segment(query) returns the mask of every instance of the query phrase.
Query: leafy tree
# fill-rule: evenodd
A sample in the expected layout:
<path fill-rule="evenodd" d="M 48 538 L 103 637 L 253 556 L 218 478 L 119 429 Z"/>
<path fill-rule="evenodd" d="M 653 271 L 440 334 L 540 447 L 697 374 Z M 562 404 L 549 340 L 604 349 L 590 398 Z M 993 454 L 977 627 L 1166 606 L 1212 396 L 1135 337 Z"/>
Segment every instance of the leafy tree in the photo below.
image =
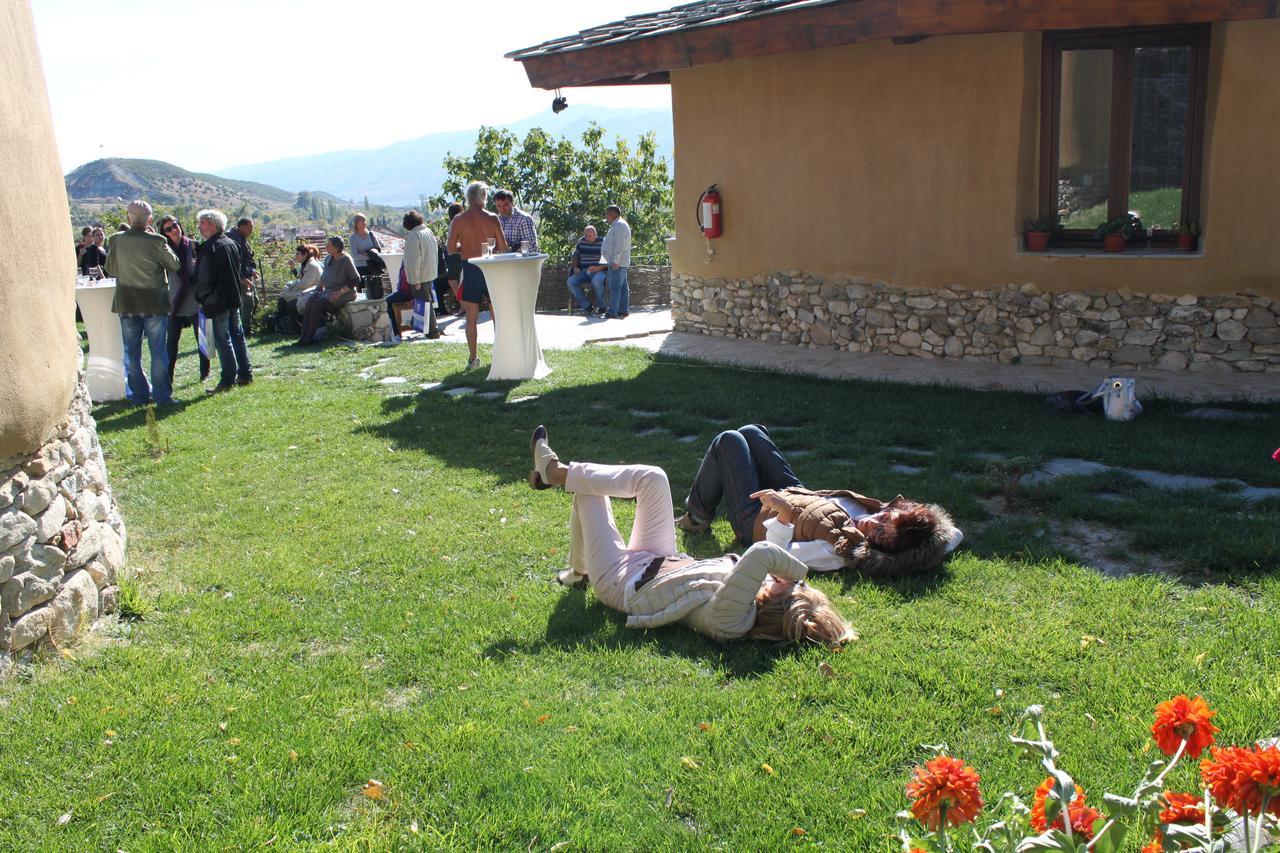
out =
<path fill-rule="evenodd" d="M 540 247 L 556 260 L 567 259 L 586 224 L 594 224 L 604 232 L 604 208 L 610 204 L 618 204 L 633 230 L 633 259 L 666 257 L 666 239 L 673 231 L 672 186 L 666 161 L 658 156 L 654 134 L 641 135 L 634 148 L 623 138 L 606 145 L 604 129 L 593 122 L 582 136 L 580 144 L 552 136 L 540 128 L 531 129 L 522 140 L 510 131 L 488 127 L 480 128 L 474 152 L 468 157 L 449 155 L 443 164 L 447 174 L 441 194 L 430 199 L 432 206 L 443 209 L 454 198 L 463 198 L 467 182 L 481 179 L 492 186 L 509 188 L 516 196 L 522 208 L 533 215 L 537 223 Z"/>
<path fill-rule="evenodd" d="M 310 192 L 306 191 L 300 191 L 297 196 L 294 206 L 296 209 L 305 210 L 310 208 L 314 210 L 314 201 Z"/>
<path fill-rule="evenodd" d="M 363 198 L 363 210 L 368 211 L 370 208 L 370 203 L 367 194 Z"/>
<path fill-rule="evenodd" d="M 318 221 L 322 219 L 322 212 L 320 199 L 313 197 L 310 200 L 310 207 L 311 217 L 313 220 Z"/>

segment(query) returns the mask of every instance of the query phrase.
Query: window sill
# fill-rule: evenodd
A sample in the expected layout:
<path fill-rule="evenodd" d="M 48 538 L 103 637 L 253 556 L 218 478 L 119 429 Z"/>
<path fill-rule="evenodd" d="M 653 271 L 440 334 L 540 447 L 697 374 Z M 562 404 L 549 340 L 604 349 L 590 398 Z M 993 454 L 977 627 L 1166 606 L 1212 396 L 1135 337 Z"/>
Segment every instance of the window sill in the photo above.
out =
<path fill-rule="evenodd" d="M 1204 255 L 1202 248 L 1190 251 L 1156 248 L 1127 248 L 1120 252 L 1110 252 L 1102 249 L 1061 247 L 1035 252 L 1020 247 L 1017 251 L 1018 256 L 1056 258 L 1071 257 L 1076 258 L 1114 260 L 1181 260 L 1202 259 Z"/>

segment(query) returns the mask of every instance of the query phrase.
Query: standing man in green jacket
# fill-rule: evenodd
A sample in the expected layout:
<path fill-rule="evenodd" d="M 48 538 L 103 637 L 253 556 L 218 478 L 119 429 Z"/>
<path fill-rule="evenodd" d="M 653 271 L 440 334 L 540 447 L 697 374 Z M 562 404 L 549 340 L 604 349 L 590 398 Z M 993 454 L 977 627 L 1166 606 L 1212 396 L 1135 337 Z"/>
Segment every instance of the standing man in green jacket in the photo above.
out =
<path fill-rule="evenodd" d="M 117 279 L 112 311 L 119 316 L 122 334 L 128 399 L 137 405 L 149 404 L 168 405 L 173 402 L 167 348 L 168 315 L 171 309 L 166 272 L 179 270 L 180 262 L 165 238 L 151 230 L 152 207 L 144 200 L 135 200 L 127 206 L 128 229 L 111 237 L 105 268 L 107 275 Z M 141 362 L 142 340 L 145 333 L 151 356 L 151 380 L 154 385 L 154 398 Z"/>

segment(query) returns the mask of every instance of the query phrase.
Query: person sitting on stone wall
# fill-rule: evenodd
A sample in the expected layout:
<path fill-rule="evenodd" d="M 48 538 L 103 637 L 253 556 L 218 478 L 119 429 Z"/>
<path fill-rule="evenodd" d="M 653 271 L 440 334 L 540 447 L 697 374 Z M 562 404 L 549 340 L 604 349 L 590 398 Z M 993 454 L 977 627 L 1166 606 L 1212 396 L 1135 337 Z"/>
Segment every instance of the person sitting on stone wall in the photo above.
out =
<path fill-rule="evenodd" d="M 814 571 L 826 572 L 849 568 L 871 577 L 894 577 L 935 570 L 963 538 L 948 513 L 939 506 L 906 500 L 900 494 L 888 503 L 847 490 L 812 491 L 804 487 L 762 425 L 748 425 L 718 434 L 710 444 L 688 494 L 685 514 L 676 521 L 676 527 L 694 533 L 706 533 L 722 499 L 732 528 L 743 545 L 763 541 L 777 542 Z"/>
<path fill-rule="evenodd" d="M 127 206 L 128 230 L 115 235 L 111 242 L 112 248 L 105 261 L 107 275 L 117 279 L 111 311 L 119 316 L 122 333 L 128 398 L 135 404 L 144 405 L 154 401 L 158 405 L 169 405 L 172 401 L 167 338 L 168 318 L 171 308 L 167 272 L 179 270 L 180 261 L 166 240 L 152 229 L 152 207 L 144 200 L 135 200 Z M 150 385 L 141 365 L 142 340 L 145 333 L 150 351 L 151 372 Z"/>
<path fill-rule="evenodd" d="M 567 280 L 567 285 L 578 308 L 589 315 L 594 310 L 601 314 L 607 312 L 604 304 L 605 284 L 608 267 L 600 262 L 603 243 L 598 237 L 596 228 L 589 224 L 584 228 L 583 237 L 577 242 L 571 261 L 570 274 Z M 586 284 L 591 286 L 596 304 L 594 309 L 584 290 Z"/>
<path fill-rule="evenodd" d="M 559 485 L 572 494 L 570 566 L 557 577 L 564 586 L 590 585 L 602 603 L 627 615 L 627 628 L 651 628 L 679 622 L 715 640 L 726 641 L 745 637 L 779 643 L 811 643 L 835 648 L 856 639 L 856 633 L 821 591 L 804 584 L 807 567 L 776 544 L 765 542 L 754 544 L 742 555 L 730 554 L 709 559 L 694 559 L 677 551 L 669 479 L 661 468 L 645 465 L 605 465 L 583 462 L 562 463 L 550 447 L 546 427 L 538 426 L 531 437 L 534 466 L 529 483 L 539 490 Z M 636 499 L 635 515 L 629 542 L 625 544 L 613 518 L 612 499 Z"/>
<path fill-rule="evenodd" d="M 360 279 L 352 256 L 345 251 L 345 242 L 341 237 L 333 236 L 328 238 L 326 245 L 327 255 L 316 292 L 307 303 L 303 312 L 303 330 L 299 343 L 305 346 L 314 342 L 316 332 L 327 316 L 335 315 L 344 306 L 354 300 Z"/>

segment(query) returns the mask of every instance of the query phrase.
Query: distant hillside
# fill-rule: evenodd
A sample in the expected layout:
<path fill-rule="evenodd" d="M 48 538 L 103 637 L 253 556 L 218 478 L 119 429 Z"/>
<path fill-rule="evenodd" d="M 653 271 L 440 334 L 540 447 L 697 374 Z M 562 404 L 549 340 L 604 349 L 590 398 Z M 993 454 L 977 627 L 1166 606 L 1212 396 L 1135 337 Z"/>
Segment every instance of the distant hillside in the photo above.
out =
<path fill-rule="evenodd" d="M 143 198 L 157 204 L 220 207 L 234 210 L 244 204 L 252 208 L 267 210 L 292 205 L 297 194 L 266 184 L 250 181 L 229 179 L 209 174 L 193 173 L 163 161 L 136 159 L 101 159 L 82 165 L 65 177 L 69 199 L 82 204 L 103 203 Z"/>
<path fill-rule="evenodd" d="M 445 175 L 441 164 L 447 154 L 468 155 L 473 149 L 478 129 L 437 133 L 371 150 L 347 150 L 223 168 L 218 171 L 237 178 L 259 181 L 294 190 L 321 188 L 342 198 L 361 199 L 367 195 L 373 203 L 405 206 L 418 204 L 421 196 L 438 194 Z M 577 140 L 592 121 L 601 125 L 610 135 L 634 141 L 643 133 L 655 132 L 659 154 L 671 162 L 673 149 L 672 115 L 665 109 L 614 109 L 589 105 L 575 106 L 558 115 L 548 111 L 508 125 L 497 125 L 522 136 L 536 126 L 554 135 Z"/>

